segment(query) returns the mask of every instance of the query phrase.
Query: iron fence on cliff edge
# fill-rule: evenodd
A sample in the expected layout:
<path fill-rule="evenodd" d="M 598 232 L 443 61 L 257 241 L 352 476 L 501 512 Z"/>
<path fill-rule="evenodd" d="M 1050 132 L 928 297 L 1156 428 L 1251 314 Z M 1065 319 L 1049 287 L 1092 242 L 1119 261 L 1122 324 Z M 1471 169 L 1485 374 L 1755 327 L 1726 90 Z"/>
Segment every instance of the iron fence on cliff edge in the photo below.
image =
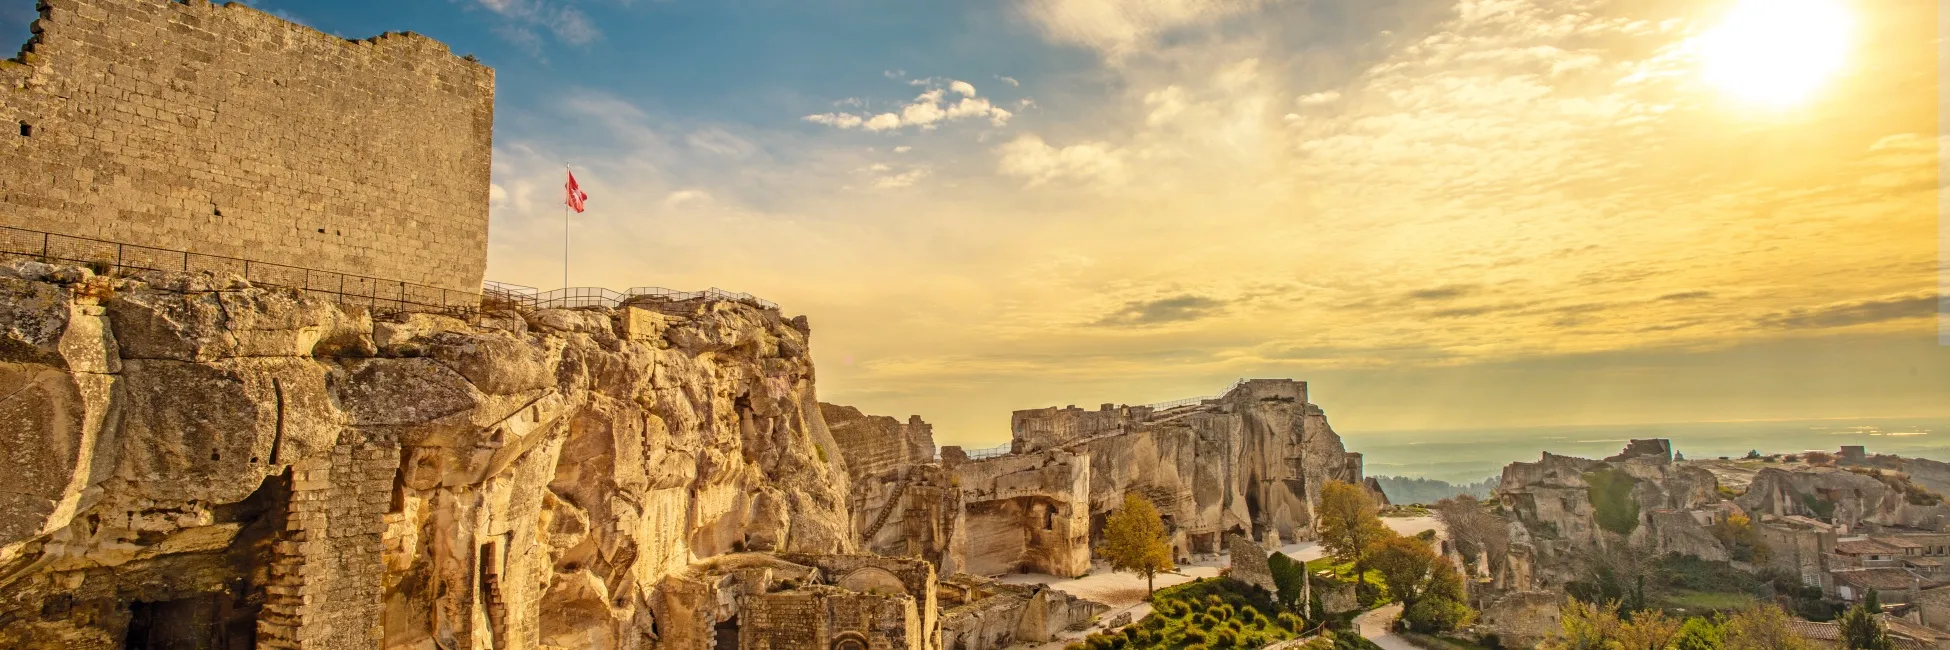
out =
<path fill-rule="evenodd" d="M 701 291 L 681 291 L 659 287 L 633 287 L 621 292 L 601 287 L 571 287 L 545 291 L 523 285 L 490 281 L 485 284 L 484 290 L 489 303 L 504 303 L 529 309 L 558 309 L 592 307 L 616 308 L 628 304 L 644 305 L 648 302 L 682 302 L 696 300 L 718 300 L 744 303 L 761 309 L 778 310 L 777 304 L 748 293 L 726 291 L 715 287 Z"/>
<path fill-rule="evenodd" d="M 341 304 L 366 307 L 376 314 L 424 310 L 470 318 L 479 312 L 482 294 L 393 280 L 237 258 L 145 246 L 17 228 L 0 226 L 0 256 L 87 265 L 102 274 L 122 274 L 132 271 L 185 272 L 239 277 L 254 285 L 286 288 L 331 299 Z"/>
<path fill-rule="evenodd" d="M 970 461 L 976 461 L 1003 456 L 1010 454 L 1012 450 L 1012 443 L 1007 443 L 994 447 L 975 449 L 968 449 L 964 451 Z"/>

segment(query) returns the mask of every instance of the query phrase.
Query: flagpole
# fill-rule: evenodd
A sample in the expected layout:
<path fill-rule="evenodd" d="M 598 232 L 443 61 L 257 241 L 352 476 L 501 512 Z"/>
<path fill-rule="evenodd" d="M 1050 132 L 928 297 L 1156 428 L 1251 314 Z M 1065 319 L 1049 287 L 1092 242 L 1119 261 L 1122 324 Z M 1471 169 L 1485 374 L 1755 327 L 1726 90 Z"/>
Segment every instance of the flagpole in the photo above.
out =
<path fill-rule="evenodd" d="M 562 287 L 566 289 L 569 285 L 569 203 L 566 199 L 563 206 L 564 221 L 564 278 Z M 566 162 L 565 165 L 565 171 L 572 175 L 572 170 Z"/>

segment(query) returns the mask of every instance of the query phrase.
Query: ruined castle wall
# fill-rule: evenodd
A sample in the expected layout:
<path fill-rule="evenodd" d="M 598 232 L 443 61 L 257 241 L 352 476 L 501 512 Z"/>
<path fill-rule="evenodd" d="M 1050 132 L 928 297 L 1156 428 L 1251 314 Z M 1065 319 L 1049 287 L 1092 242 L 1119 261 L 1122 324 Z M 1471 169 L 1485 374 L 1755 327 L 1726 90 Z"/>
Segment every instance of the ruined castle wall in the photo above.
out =
<path fill-rule="evenodd" d="M 1091 456 L 1058 452 L 1028 455 L 1013 455 L 954 467 L 966 506 L 962 520 L 963 547 L 961 569 L 971 574 L 986 575 L 1026 571 L 1073 577 L 1089 571 Z"/>
<path fill-rule="evenodd" d="M 1073 406 L 1060 409 L 1054 407 L 1017 411 L 1012 414 L 1011 423 L 1013 452 L 1026 453 L 1055 447 L 1088 437 L 1120 431 L 1144 420 L 1150 413 L 1150 408 L 1104 404 L 1098 411 L 1086 411 Z"/>
<path fill-rule="evenodd" d="M 485 268 L 493 99 L 493 71 L 424 36 L 400 33 L 352 42 L 279 19 L 241 4 L 215 5 L 205 0 L 49 0 L 23 63 L 0 63 L 0 225 L 338 272 L 478 292 Z M 113 260 L 114 250 L 90 252 Z"/>

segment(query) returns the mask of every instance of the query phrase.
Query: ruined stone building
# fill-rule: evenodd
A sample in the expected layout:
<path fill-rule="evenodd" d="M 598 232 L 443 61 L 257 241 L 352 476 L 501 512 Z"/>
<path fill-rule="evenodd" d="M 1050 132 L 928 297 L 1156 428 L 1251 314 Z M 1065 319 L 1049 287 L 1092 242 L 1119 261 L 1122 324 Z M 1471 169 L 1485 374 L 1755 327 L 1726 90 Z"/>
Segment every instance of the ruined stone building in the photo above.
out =
<path fill-rule="evenodd" d="M 949 464 L 960 487 L 966 543 L 955 553 L 956 569 L 977 574 L 1029 571 L 1071 577 L 1090 570 L 1090 546 L 1099 540 L 1109 514 L 1129 492 L 1147 496 L 1164 515 L 1178 557 L 1219 553 L 1221 536 L 1233 532 L 1260 541 L 1306 539 L 1313 535 L 1314 507 L 1320 487 L 1330 479 L 1362 483 L 1359 455 L 1347 452 L 1319 407 L 1308 402 L 1305 382 L 1269 379 L 1243 381 L 1220 397 L 1163 409 L 1106 405 L 1095 411 L 1050 408 L 1015 412 L 1011 454 Z"/>
<path fill-rule="evenodd" d="M 17 60 L 0 66 L 0 226 L 352 274 L 478 293 L 485 269 L 494 86 L 493 71 L 425 36 L 395 33 L 353 42 L 304 27 L 239 4 L 217 5 L 205 0 L 46 0 L 35 33 Z M 128 260 L 163 267 L 174 260 Z"/>

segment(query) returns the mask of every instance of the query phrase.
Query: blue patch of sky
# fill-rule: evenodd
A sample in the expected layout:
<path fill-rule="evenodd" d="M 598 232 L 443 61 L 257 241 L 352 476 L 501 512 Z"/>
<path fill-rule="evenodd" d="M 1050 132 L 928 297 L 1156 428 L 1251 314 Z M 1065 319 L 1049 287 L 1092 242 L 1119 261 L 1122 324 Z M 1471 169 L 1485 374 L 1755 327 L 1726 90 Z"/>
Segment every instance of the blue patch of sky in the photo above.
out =
<path fill-rule="evenodd" d="M 497 14 L 476 0 L 401 2 L 394 0 L 251 0 L 245 4 L 344 38 L 360 39 L 395 31 L 413 31 L 438 39 L 460 54 L 472 54 L 497 70 L 497 108 L 516 121 L 498 120 L 500 134 L 539 135 L 555 126 L 518 118 L 551 115 L 553 105 L 572 92 L 600 91 L 630 103 L 652 115 L 686 120 L 817 131 L 820 127 L 799 121 L 805 114 L 835 110 L 834 102 L 856 97 L 890 109 L 919 91 L 882 73 L 902 69 L 908 76 L 964 79 L 1001 101 L 1037 95 L 1044 80 L 1072 81 L 1074 72 L 1096 66 L 1094 53 L 1047 43 L 1004 4 L 945 1 L 873 2 L 866 0 L 622 0 L 577 2 L 521 0 L 530 6 L 569 7 L 586 16 L 599 35 L 584 44 L 565 41 L 546 20 Z M 33 0 L 0 0 L 0 35 L 24 44 L 36 14 Z M 997 75 L 1021 80 L 1023 87 L 1006 87 Z"/>
<path fill-rule="evenodd" d="M 387 31 L 416 31 L 448 43 L 457 54 L 472 53 L 496 70 L 499 107 L 545 115 L 551 104 L 571 92 L 600 90 L 652 114 L 766 127 L 794 126 L 804 114 L 834 110 L 833 103 L 853 96 L 888 106 L 917 94 L 913 88 L 883 75 L 886 70 L 904 70 L 912 77 L 947 77 L 969 80 L 987 93 L 1001 89 L 994 75 L 1008 75 L 1032 84 L 1048 67 L 1091 65 L 1089 53 L 1048 45 L 999 5 L 989 3 L 742 0 L 716 1 L 694 0 L 557 3 L 585 14 L 599 35 L 585 44 L 566 42 L 545 21 L 503 16 L 472 0 L 402 3 L 391 0 L 345 0 L 329 3 L 294 0 L 258 0 L 254 5 L 336 34 L 357 39 Z M 1005 96 L 1034 92 L 1032 85 Z"/>

